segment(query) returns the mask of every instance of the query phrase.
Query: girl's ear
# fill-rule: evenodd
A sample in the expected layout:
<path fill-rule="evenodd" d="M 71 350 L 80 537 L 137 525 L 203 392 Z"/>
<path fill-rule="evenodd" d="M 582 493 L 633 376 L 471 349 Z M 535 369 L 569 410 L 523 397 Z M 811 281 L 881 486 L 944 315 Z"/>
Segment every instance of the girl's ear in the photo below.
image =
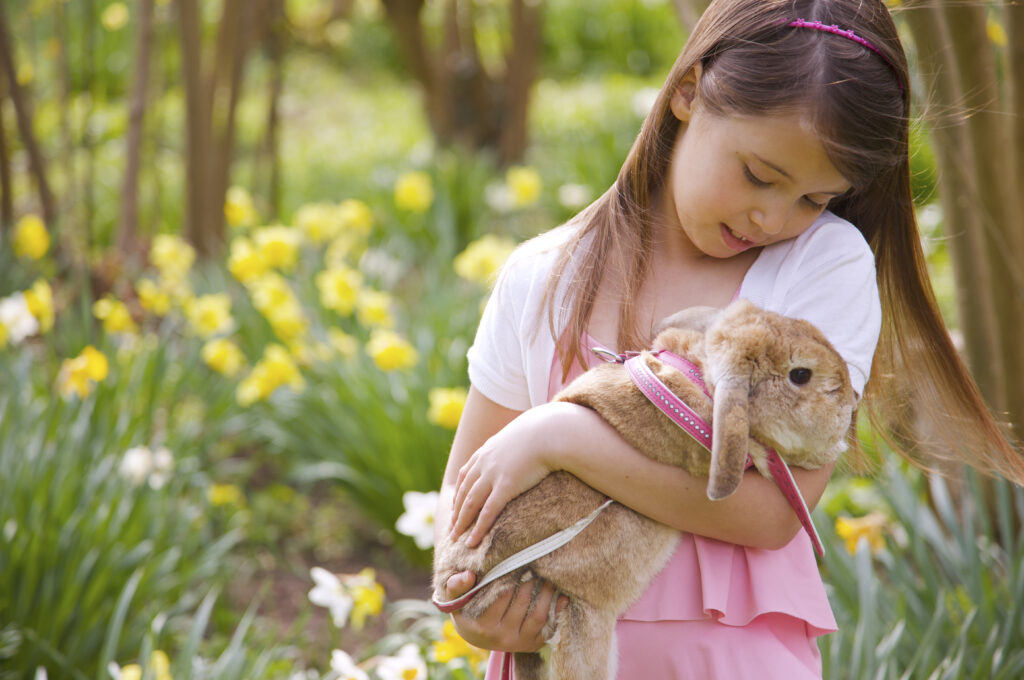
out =
<path fill-rule="evenodd" d="M 677 119 L 685 123 L 689 121 L 693 113 L 697 92 L 698 85 L 702 72 L 702 65 L 698 62 L 686 73 L 677 86 L 670 100 L 670 108 Z"/>

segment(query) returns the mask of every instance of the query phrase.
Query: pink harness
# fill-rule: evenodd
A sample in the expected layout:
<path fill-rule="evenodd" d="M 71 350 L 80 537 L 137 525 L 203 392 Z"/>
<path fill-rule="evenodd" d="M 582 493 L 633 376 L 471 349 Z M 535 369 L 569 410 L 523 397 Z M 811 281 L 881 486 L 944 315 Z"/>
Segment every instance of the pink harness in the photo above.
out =
<path fill-rule="evenodd" d="M 601 348 L 592 348 L 594 352 L 607 361 L 623 364 L 629 376 L 645 396 L 674 422 L 710 452 L 712 445 L 712 427 L 666 386 L 649 368 L 641 352 L 617 354 Z M 612 500 L 608 499 L 591 513 L 565 529 L 505 559 L 493 568 L 469 591 L 454 600 L 444 601 L 433 599 L 433 604 L 444 613 L 460 610 L 481 589 L 498 578 L 526 565 L 566 544 L 588 526 Z M 811 540 L 817 555 L 824 556 L 824 549 L 807 507 L 787 465 L 773 448 L 766 451 L 768 468 L 776 484 L 784 494 Z M 658 350 L 649 353 L 686 376 L 707 395 L 711 397 L 699 368 L 690 361 L 667 350 Z M 502 678 L 511 677 L 505 675 L 511 655 L 506 655 L 503 664 Z M 753 459 L 748 455 L 747 466 L 753 465 Z"/>

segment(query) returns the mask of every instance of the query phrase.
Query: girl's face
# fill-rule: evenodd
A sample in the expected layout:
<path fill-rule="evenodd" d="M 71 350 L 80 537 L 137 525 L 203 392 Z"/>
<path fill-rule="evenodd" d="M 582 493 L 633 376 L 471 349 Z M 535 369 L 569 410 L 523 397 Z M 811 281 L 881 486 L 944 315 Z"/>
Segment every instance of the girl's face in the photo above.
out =
<path fill-rule="evenodd" d="M 675 219 L 688 240 L 703 254 L 718 258 L 727 258 L 751 249 L 795 237 L 804 232 L 825 209 L 830 199 L 847 191 L 851 185 L 831 163 L 817 137 L 797 115 L 747 117 L 713 114 L 686 98 L 685 91 L 673 98 L 672 110 L 683 123 L 674 148 L 665 200 L 665 214 L 671 225 Z"/>

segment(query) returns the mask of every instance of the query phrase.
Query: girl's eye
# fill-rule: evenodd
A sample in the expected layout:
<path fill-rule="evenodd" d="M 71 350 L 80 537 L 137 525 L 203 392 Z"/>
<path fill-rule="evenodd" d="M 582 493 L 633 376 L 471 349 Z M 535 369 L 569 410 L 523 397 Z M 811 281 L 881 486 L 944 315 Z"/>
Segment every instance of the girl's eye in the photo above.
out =
<path fill-rule="evenodd" d="M 748 166 L 744 165 L 744 173 L 748 181 L 752 184 L 757 187 L 768 187 L 771 183 L 762 180 L 755 176 Z"/>
<path fill-rule="evenodd" d="M 827 203 L 819 203 L 813 200 L 809 197 L 805 196 L 804 199 L 807 204 L 814 210 L 823 210 L 827 207 Z"/>

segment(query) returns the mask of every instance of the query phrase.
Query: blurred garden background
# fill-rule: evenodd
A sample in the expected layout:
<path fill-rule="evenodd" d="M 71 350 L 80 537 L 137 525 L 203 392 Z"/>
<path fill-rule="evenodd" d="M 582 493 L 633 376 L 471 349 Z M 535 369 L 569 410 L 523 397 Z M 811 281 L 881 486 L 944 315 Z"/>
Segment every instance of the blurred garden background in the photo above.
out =
<path fill-rule="evenodd" d="M 697 0 L 18 0 L 0 3 L 0 679 L 150 680 L 224 678 L 480 678 L 482 654 L 464 643 L 427 602 L 433 501 L 467 386 L 465 356 L 494 272 L 515 243 L 562 222 L 611 185 L 652 100 L 702 6 Z M 929 476 L 900 462 L 866 429 L 862 440 L 874 464 L 868 472 L 840 471 L 814 516 L 829 551 L 821 564 L 841 631 L 821 640 L 827 678 L 1024 678 L 1024 496 L 1019 488 L 957 470 Z M 1019 428 L 1024 421 L 1024 191 L 1024 7 L 1017 2 L 891 2 L 911 57 L 916 119 L 912 137 L 915 193 L 922 236 L 941 306 L 992 407 Z"/>

